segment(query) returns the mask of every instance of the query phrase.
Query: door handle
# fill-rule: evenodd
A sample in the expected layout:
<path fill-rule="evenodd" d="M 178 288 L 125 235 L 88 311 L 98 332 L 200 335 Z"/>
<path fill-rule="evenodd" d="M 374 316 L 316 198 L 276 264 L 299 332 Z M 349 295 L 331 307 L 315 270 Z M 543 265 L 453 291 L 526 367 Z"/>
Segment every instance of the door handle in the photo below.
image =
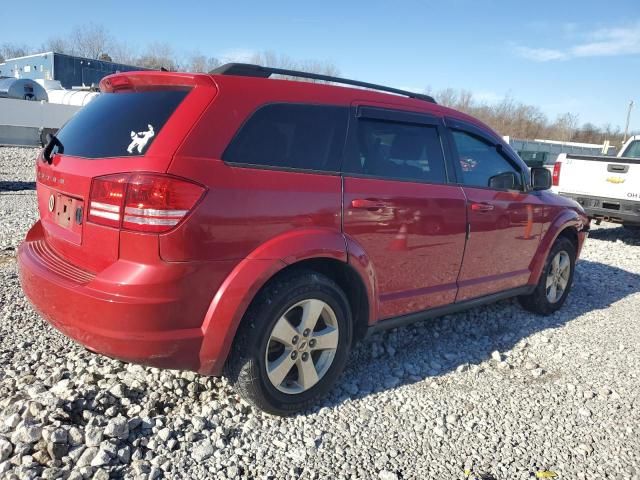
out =
<path fill-rule="evenodd" d="M 477 212 L 488 212 L 494 210 L 494 205 L 487 203 L 481 202 L 483 203 L 472 203 L 471 206 L 471 210 Z"/>
<path fill-rule="evenodd" d="M 389 205 L 388 204 L 379 200 L 361 199 L 353 199 L 351 202 L 351 208 L 376 210 L 384 208 Z"/>

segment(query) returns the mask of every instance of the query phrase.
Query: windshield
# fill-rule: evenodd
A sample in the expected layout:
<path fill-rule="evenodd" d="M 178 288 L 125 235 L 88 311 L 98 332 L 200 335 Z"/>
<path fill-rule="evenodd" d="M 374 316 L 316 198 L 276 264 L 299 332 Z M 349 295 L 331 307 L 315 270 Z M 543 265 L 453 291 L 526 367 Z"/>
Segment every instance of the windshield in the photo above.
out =
<path fill-rule="evenodd" d="M 177 107 L 187 94 L 188 90 L 156 90 L 141 92 L 102 93 L 74 115 L 57 135 L 63 147 L 61 153 L 87 158 L 94 158 L 143 155 Z"/>
<path fill-rule="evenodd" d="M 635 140 L 629 145 L 622 155 L 623 157 L 640 158 L 640 140 Z"/>

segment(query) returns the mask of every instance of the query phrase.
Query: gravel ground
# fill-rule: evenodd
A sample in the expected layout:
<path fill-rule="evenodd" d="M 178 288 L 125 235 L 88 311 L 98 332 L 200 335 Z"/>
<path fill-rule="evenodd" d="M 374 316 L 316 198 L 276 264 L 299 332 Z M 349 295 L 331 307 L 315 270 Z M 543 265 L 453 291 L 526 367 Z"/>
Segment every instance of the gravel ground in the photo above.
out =
<path fill-rule="evenodd" d="M 535 317 L 508 301 L 381 334 L 357 346 L 339 384 L 321 406 L 308 414 L 286 419 L 267 416 L 242 404 L 224 380 L 131 365 L 91 354 L 46 325 L 31 308 L 21 292 L 16 271 L 15 249 L 36 217 L 33 158 L 36 150 L 0 147 L 0 311 L 0 478 L 240 478 L 481 479 L 527 479 L 548 470 L 565 479 L 640 479 L 640 293 L 640 234 L 609 226 L 594 229 L 577 268 L 575 287 L 563 309 L 551 317 Z"/>

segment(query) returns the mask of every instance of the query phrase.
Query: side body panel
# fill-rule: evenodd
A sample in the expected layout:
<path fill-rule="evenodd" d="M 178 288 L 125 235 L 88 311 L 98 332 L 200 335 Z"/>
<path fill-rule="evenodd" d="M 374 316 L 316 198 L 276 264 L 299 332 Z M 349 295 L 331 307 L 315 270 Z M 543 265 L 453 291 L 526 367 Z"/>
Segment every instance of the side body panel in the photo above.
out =
<path fill-rule="evenodd" d="M 264 285 L 268 281 L 281 270 L 290 264 L 313 258 L 330 258 L 346 262 L 347 258 L 345 243 L 341 233 L 328 229 L 301 229 L 296 231 L 288 232 L 271 240 L 238 263 L 217 291 L 204 318 L 201 329 L 204 340 L 200 352 L 200 374 L 220 375 L 241 320 L 254 297 Z"/>
<path fill-rule="evenodd" d="M 586 214 L 580 210 L 578 205 L 571 200 L 559 196 L 549 191 L 542 191 L 539 195 L 543 204 L 544 218 L 540 243 L 529 268 L 531 274 L 528 284 L 535 285 L 539 280 L 541 273 L 550 250 L 553 244 L 560 234 L 567 229 L 573 229 L 577 234 L 578 245 L 577 256 L 579 257 L 581 251 L 588 234 L 590 222 Z"/>
<path fill-rule="evenodd" d="M 527 192 L 501 191 L 479 188 L 463 187 L 468 200 L 469 236 L 466 246 L 463 264 L 458 281 L 459 289 L 457 301 L 466 300 L 521 286 L 527 283 L 531 274 L 529 269 L 531 262 L 537 251 L 545 217 L 544 206 L 539 196 Z M 475 205 L 489 206 L 488 210 L 476 209 Z"/>
<path fill-rule="evenodd" d="M 464 249 L 466 220 L 464 195 L 459 187 L 451 185 L 434 185 L 397 181 L 346 177 L 344 191 L 344 234 L 359 244 L 370 259 L 377 278 L 379 308 L 378 317 L 382 319 L 405 314 L 454 302 L 457 290 L 456 279 L 460 266 Z M 360 198 L 380 203 L 383 207 L 370 209 L 354 208 Z"/>

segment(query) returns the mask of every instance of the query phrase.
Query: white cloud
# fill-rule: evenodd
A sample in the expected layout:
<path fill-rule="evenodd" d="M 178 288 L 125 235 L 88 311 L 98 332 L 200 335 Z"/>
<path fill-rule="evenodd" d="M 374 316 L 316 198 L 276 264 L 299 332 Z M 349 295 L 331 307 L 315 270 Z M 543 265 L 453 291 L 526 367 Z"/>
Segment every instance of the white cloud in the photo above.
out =
<path fill-rule="evenodd" d="M 542 48 L 516 47 L 515 52 L 520 56 L 527 59 L 536 61 L 541 62 L 556 60 L 562 60 L 567 58 L 567 54 L 559 50 Z"/>
<path fill-rule="evenodd" d="M 584 41 L 561 49 L 535 48 L 520 46 L 515 46 L 515 54 L 527 59 L 540 62 L 563 60 L 572 58 L 587 57 L 629 55 L 640 54 L 640 21 L 627 27 L 603 28 L 592 32 L 579 34 Z M 571 29 L 575 32 L 577 28 L 572 25 Z"/>
<path fill-rule="evenodd" d="M 628 28 L 619 28 L 603 29 L 596 31 L 593 35 L 594 41 L 575 46 L 571 49 L 571 53 L 575 56 L 583 57 L 586 56 L 608 56 L 617 55 L 640 54 L 640 21 L 636 25 Z"/>
<path fill-rule="evenodd" d="M 254 50 L 241 48 L 236 48 L 221 52 L 219 55 L 220 60 L 224 63 L 225 62 L 249 62 L 255 57 L 258 52 Z"/>

